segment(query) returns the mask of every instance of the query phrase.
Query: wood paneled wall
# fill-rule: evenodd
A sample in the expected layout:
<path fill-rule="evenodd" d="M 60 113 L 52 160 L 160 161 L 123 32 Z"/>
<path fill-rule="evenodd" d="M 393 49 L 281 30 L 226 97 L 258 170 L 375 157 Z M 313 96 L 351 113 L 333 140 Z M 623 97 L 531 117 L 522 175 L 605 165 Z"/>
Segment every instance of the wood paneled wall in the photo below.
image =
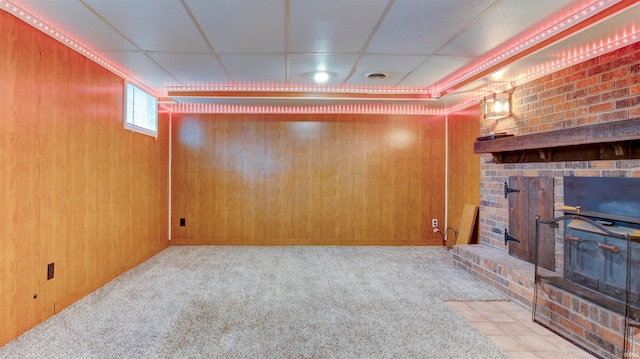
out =
<path fill-rule="evenodd" d="M 478 107 L 473 107 L 448 116 L 449 159 L 448 168 L 448 226 L 455 229 L 459 228 L 464 206 L 468 203 L 479 207 L 480 189 L 480 164 L 479 155 L 473 154 L 473 143 L 479 135 L 480 121 L 480 112 Z M 478 226 L 476 226 L 473 239 L 478 240 Z"/>
<path fill-rule="evenodd" d="M 167 246 L 168 184 L 168 120 L 161 117 L 159 140 L 123 130 L 123 80 L 9 14 L 0 10 L 0 162 L 0 346 Z M 47 263 L 55 263 L 55 278 L 47 281 Z"/>
<path fill-rule="evenodd" d="M 442 243 L 431 230 L 431 217 L 444 221 L 445 126 L 444 116 L 316 115 L 174 115 L 172 135 L 172 244 L 235 244 L 282 245 L 316 244 L 359 245 L 429 245 Z M 186 226 L 180 227 L 180 218 L 186 218 Z"/>

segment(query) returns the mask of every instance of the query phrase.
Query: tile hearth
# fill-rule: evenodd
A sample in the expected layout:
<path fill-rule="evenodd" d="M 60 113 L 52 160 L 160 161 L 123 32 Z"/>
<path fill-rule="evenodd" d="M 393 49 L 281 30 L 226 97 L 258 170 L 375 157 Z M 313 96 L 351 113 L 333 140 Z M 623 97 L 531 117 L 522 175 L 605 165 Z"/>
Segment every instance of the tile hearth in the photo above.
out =
<path fill-rule="evenodd" d="M 552 332 L 532 321 L 531 312 L 513 302 L 446 302 L 447 305 L 473 325 L 478 331 L 490 339 L 511 359 L 539 358 L 568 359 L 579 359 L 595 358 L 592 355 Z"/>
<path fill-rule="evenodd" d="M 477 279 L 495 288 L 504 294 L 515 304 L 526 310 L 529 323 L 544 329 L 539 323 L 550 325 L 559 334 L 557 338 L 568 338 L 588 352 L 594 353 L 601 357 L 611 359 L 623 357 L 624 317 L 612 311 L 556 287 L 548 285 L 543 286 L 537 300 L 536 322 L 532 322 L 532 314 L 531 310 L 534 299 L 534 265 L 513 257 L 505 251 L 485 244 L 475 244 L 473 245 L 462 245 L 454 247 L 453 260 L 454 266 Z M 635 329 L 630 335 L 631 352 L 624 354 L 633 357 L 640 357 L 640 333 Z"/>

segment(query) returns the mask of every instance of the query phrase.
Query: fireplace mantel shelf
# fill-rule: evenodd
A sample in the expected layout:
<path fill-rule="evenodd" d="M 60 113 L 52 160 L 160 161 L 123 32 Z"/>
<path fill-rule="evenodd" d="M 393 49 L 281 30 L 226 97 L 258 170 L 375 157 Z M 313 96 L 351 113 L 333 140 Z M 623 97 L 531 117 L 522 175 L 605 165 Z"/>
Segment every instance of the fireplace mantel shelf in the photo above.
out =
<path fill-rule="evenodd" d="M 640 118 L 569 128 L 517 136 L 498 138 L 491 140 L 474 142 L 474 154 L 491 153 L 497 163 L 518 163 L 603 160 L 634 159 L 640 158 Z"/>

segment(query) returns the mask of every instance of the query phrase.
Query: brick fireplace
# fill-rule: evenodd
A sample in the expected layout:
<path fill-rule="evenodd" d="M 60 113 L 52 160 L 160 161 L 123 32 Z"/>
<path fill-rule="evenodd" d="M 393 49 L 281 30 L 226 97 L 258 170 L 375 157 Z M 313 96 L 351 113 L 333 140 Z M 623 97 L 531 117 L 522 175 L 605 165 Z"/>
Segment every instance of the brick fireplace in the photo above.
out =
<path fill-rule="evenodd" d="M 508 255 L 504 232 L 509 226 L 509 201 L 504 195 L 504 183 L 509 181 L 509 177 L 544 177 L 553 179 L 553 217 L 564 216 L 564 177 L 629 177 L 640 178 L 640 160 L 637 140 L 622 144 L 595 144 L 582 151 L 588 155 L 582 160 L 582 153 L 557 154 L 540 150 L 522 151 L 511 164 L 500 160 L 509 159 L 483 152 L 480 157 L 480 245 L 457 246 L 454 252 L 454 262 L 457 267 L 500 290 L 513 299 L 529 307 L 533 305 L 534 265 Z M 492 132 L 505 132 L 515 135 L 514 141 L 538 134 L 555 133 L 563 135 L 576 128 L 593 126 L 595 133 L 605 127 L 640 117 L 640 42 L 561 70 L 515 88 L 513 94 L 513 116 L 497 120 L 480 120 L 480 136 L 487 136 Z M 606 307 L 572 294 L 560 288 L 550 287 L 543 299 L 553 313 L 560 315 L 563 328 L 561 334 L 598 356 L 605 358 L 619 358 L 623 356 L 624 316 Z M 553 257 L 556 269 L 564 268 L 565 256 L 563 231 L 556 231 Z M 635 339 L 633 353 L 626 353 L 640 358 L 640 330 L 635 329 L 630 338 Z M 634 125 L 629 132 L 640 138 L 640 129 Z"/>

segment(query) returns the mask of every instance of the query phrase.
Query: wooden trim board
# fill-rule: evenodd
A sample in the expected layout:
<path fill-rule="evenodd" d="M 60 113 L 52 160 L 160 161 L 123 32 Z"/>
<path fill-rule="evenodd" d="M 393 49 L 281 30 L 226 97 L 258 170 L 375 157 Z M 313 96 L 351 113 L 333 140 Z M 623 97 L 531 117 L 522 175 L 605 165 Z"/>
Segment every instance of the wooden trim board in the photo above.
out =
<path fill-rule="evenodd" d="M 471 204 L 465 204 L 462 215 L 457 239 L 456 244 L 460 245 L 469 244 L 472 237 L 478 211 L 478 207 Z"/>

